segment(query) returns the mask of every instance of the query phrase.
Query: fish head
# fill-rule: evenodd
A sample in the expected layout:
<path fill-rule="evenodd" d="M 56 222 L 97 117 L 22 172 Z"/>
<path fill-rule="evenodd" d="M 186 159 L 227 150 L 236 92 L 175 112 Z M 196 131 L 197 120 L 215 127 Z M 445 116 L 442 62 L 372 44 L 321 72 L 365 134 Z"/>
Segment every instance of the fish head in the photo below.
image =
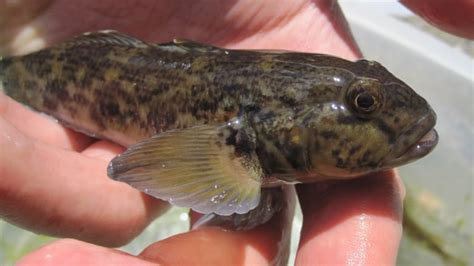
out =
<path fill-rule="evenodd" d="M 312 107 L 308 106 L 312 111 L 306 112 L 299 125 L 306 129 L 308 150 L 306 169 L 324 176 L 339 177 L 352 177 L 374 171 L 396 167 L 416 160 L 430 153 L 438 142 L 438 136 L 434 128 L 436 121 L 436 115 L 426 100 L 416 93 L 412 88 L 393 76 L 382 66 L 376 65 L 379 74 L 373 75 L 373 69 L 365 68 L 368 74 L 360 73 L 343 88 L 338 91 L 337 97 L 317 102 Z M 365 66 L 378 63 L 363 61 Z"/>

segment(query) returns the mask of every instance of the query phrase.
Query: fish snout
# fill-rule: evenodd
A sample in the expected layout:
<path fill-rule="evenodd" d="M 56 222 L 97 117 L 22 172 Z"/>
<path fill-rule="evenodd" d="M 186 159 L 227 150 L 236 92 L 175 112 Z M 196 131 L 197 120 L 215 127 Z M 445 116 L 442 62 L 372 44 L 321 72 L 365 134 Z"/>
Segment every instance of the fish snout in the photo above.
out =
<path fill-rule="evenodd" d="M 436 146 L 440 137 L 434 128 L 437 117 L 435 112 L 430 107 L 427 113 L 406 130 L 400 134 L 393 146 L 391 152 L 381 161 L 381 166 L 385 168 L 399 166 L 414 161 L 423 157 L 430 153 Z"/>

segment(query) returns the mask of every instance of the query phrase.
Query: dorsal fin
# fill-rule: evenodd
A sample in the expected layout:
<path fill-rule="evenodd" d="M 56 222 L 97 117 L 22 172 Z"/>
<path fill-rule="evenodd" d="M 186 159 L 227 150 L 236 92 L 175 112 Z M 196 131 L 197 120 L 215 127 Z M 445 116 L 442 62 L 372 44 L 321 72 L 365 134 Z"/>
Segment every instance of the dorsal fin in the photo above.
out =
<path fill-rule="evenodd" d="M 171 42 L 156 44 L 157 47 L 171 49 L 178 51 L 178 49 L 184 52 L 200 52 L 207 53 L 205 52 L 220 53 L 225 52 L 225 49 L 223 49 L 210 45 L 197 42 L 186 39 L 178 38 L 176 38 Z"/>
<path fill-rule="evenodd" d="M 122 33 L 112 30 L 103 30 L 105 31 L 89 32 L 85 33 L 78 36 L 59 45 L 69 47 L 73 46 L 92 45 L 116 45 L 121 46 L 143 48 L 148 47 L 147 43 L 138 39 Z"/>
<path fill-rule="evenodd" d="M 222 51 L 223 49 L 210 45 L 201 43 L 194 41 L 186 39 L 179 38 L 175 38 L 174 40 L 173 38 L 173 43 L 178 46 L 184 47 L 190 49 L 195 49 L 209 51 Z"/>

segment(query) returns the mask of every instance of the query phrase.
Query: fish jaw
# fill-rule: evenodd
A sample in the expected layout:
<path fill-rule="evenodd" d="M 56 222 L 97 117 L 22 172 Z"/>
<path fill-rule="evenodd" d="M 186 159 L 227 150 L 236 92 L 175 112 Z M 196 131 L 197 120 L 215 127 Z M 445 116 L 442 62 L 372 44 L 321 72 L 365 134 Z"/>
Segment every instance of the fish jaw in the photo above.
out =
<path fill-rule="evenodd" d="M 439 137 L 437 132 L 434 128 L 436 121 L 436 115 L 431 109 L 426 115 L 421 118 L 418 122 L 400 135 L 393 147 L 392 151 L 381 161 L 381 168 L 391 168 L 403 165 L 424 157 L 432 151 L 437 145 Z M 406 143 L 413 143 L 410 145 L 406 145 Z"/>

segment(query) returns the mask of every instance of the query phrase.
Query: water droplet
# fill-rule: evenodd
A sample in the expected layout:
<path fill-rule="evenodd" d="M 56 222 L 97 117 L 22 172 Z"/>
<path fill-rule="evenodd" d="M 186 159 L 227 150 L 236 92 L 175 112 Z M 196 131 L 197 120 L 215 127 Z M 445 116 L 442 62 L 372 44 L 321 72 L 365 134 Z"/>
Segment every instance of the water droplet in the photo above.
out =
<path fill-rule="evenodd" d="M 186 213 L 181 213 L 179 217 L 180 220 L 183 221 L 187 221 L 189 219 L 189 215 Z"/>
<path fill-rule="evenodd" d="M 223 192 L 213 196 L 210 201 L 215 204 L 217 204 L 221 202 L 226 196 L 227 193 L 225 191 Z"/>
<path fill-rule="evenodd" d="M 218 198 L 218 196 L 216 195 L 214 196 L 209 200 L 213 203 L 216 204 L 218 204 L 219 203 Z"/>

